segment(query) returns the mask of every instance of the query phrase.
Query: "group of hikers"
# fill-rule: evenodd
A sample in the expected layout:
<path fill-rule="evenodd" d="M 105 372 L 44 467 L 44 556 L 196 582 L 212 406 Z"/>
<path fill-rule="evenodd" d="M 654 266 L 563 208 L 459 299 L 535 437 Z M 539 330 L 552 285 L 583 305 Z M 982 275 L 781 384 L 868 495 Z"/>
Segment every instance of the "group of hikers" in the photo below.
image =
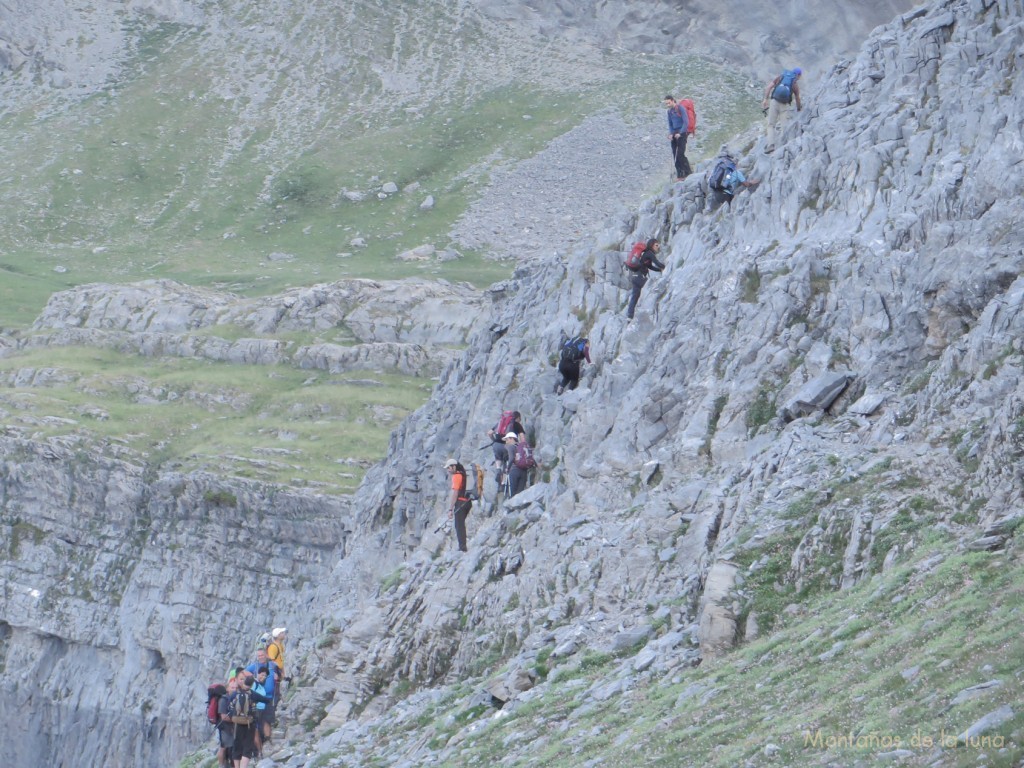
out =
<path fill-rule="evenodd" d="M 526 488 L 529 472 L 538 467 L 518 411 L 505 411 L 500 419 L 487 433 L 494 456 L 493 464 L 498 491 L 509 499 Z M 459 551 L 467 552 L 466 521 L 474 502 L 483 499 L 484 471 L 478 463 L 471 464 L 472 472 L 454 458 L 448 458 L 444 464 L 450 483 L 447 499 L 447 519 L 452 522 Z M 774 152 L 777 135 L 791 115 L 791 105 L 801 112 L 802 104 L 798 81 L 803 74 L 800 68 L 785 70 L 767 84 L 761 106 L 767 119 L 766 153 Z M 696 113 L 692 99 L 676 99 L 670 94 L 664 98 L 676 181 L 681 181 L 693 172 L 685 153 L 688 137 L 696 134 Z M 630 295 L 626 310 L 627 320 L 633 320 L 638 302 L 651 272 L 662 272 L 666 266 L 659 258 L 661 243 L 656 237 L 634 244 L 623 264 L 630 274 Z M 727 149 L 723 148 L 707 175 L 707 184 L 713 209 L 729 201 L 741 190 L 755 188 L 760 181 L 747 179 Z M 580 381 L 582 362 L 591 363 L 589 340 L 581 336 L 563 338 L 559 353 L 558 370 L 561 378 L 555 388 L 556 395 L 575 389 Z"/>
<path fill-rule="evenodd" d="M 762 109 L 767 119 L 767 133 L 764 149 L 767 154 L 775 150 L 777 134 L 783 130 L 792 113 L 791 107 L 795 106 L 797 113 L 803 109 L 799 86 L 802 70 L 798 67 L 784 70 L 767 84 L 762 101 Z M 670 142 L 677 182 L 685 179 L 692 171 L 689 161 L 685 156 L 687 137 L 695 134 L 696 118 L 692 100 L 686 99 L 677 100 L 670 94 L 663 99 L 666 110 Z M 707 183 L 713 209 L 730 202 L 736 194 L 744 188 L 753 189 L 759 184 L 758 180 L 748 180 L 727 148 L 723 148 L 708 174 Z"/>
<path fill-rule="evenodd" d="M 292 679 L 285 675 L 284 654 L 288 628 L 278 627 L 267 633 L 262 633 L 256 641 L 253 661 L 247 665 L 231 666 L 228 671 L 226 683 L 208 686 L 207 713 L 209 722 L 214 725 L 218 740 L 217 760 L 219 768 L 246 768 L 251 760 L 262 755 L 263 748 L 270 740 L 284 683 Z"/>

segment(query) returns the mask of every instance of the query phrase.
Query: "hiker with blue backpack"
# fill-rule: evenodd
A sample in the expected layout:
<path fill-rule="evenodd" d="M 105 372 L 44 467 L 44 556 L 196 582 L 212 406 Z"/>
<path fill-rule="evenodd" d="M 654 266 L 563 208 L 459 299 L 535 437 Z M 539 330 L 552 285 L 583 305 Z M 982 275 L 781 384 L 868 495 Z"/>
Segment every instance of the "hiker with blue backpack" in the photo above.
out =
<path fill-rule="evenodd" d="M 758 185 L 760 180 L 748 180 L 744 173 L 740 170 L 735 159 L 730 153 L 727 147 L 723 147 L 707 175 L 707 184 L 709 192 L 709 208 L 714 211 L 724 203 L 731 203 L 735 195 L 743 189 L 755 189 Z"/>
<path fill-rule="evenodd" d="M 655 238 L 650 238 L 646 243 L 644 248 L 637 257 L 631 252 L 625 263 L 626 268 L 631 274 L 631 294 L 627 309 L 627 318 L 631 320 L 634 316 L 636 307 L 643 288 L 648 280 L 650 271 L 662 272 L 666 266 L 657 258 L 660 248 L 660 242 Z"/>
<path fill-rule="evenodd" d="M 556 394 L 561 395 L 566 389 L 574 390 L 578 385 L 581 374 L 581 367 L 582 361 L 591 362 L 589 340 L 581 336 L 575 336 L 562 343 L 559 355 L 558 370 L 562 377 L 561 381 L 556 387 Z"/>
<path fill-rule="evenodd" d="M 682 104 L 676 101 L 673 96 L 667 95 L 663 101 L 667 111 L 667 116 L 669 135 L 677 181 L 681 181 L 690 174 L 692 169 L 685 155 L 687 138 L 691 126 L 688 115 Z"/>
<path fill-rule="evenodd" d="M 799 67 L 785 70 L 770 82 L 766 88 L 762 105 L 762 109 L 767 110 L 767 134 L 765 152 L 771 152 L 775 150 L 776 133 L 783 129 L 791 114 L 790 105 L 794 103 L 798 112 L 802 110 L 802 106 L 798 81 L 802 75 L 802 71 Z"/>

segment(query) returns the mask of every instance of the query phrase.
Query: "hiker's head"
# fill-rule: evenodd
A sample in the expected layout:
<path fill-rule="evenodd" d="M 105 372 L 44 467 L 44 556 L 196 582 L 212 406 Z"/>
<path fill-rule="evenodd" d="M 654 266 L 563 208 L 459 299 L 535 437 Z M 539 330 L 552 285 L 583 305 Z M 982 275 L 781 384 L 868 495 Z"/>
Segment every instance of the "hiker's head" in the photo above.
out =
<path fill-rule="evenodd" d="M 258 663 L 266 663 L 268 657 L 267 652 L 265 648 L 257 648 L 256 653 L 256 658 Z"/>
<path fill-rule="evenodd" d="M 243 676 L 245 672 L 245 668 L 241 666 L 235 667 L 233 678 L 237 680 Z"/>
<path fill-rule="evenodd" d="M 272 639 L 279 642 L 283 642 L 286 638 L 287 628 L 282 627 L 272 629 Z"/>
<path fill-rule="evenodd" d="M 238 687 L 237 679 L 235 677 L 231 677 L 227 682 L 226 688 L 229 693 L 233 693 L 237 691 Z"/>
<path fill-rule="evenodd" d="M 265 680 L 269 673 L 269 669 L 267 665 L 261 665 L 257 667 L 257 678 L 262 682 Z"/>
<path fill-rule="evenodd" d="M 239 685 L 244 689 L 248 689 L 252 687 L 254 680 L 254 676 L 250 673 L 247 672 L 239 678 Z"/>
<path fill-rule="evenodd" d="M 521 413 L 517 411 L 513 411 L 513 421 L 519 421 L 522 417 L 521 418 Z"/>
<path fill-rule="evenodd" d="M 513 432 L 509 432 L 504 436 L 504 440 L 507 444 L 510 440 L 513 443 L 518 441 L 517 435 Z"/>
<path fill-rule="evenodd" d="M 797 78 L 801 77 L 802 75 L 802 69 L 798 67 L 793 69 L 793 72 Z"/>
<path fill-rule="evenodd" d="M 666 95 L 663 101 L 666 106 L 670 107 L 675 105 L 676 101 L 672 95 Z"/>
<path fill-rule="evenodd" d="M 454 458 L 450 458 L 445 462 L 444 467 L 446 471 L 455 471 L 457 464 L 456 460 Z"/>
<path fill-rule="evenodd" d="M 660 249 L 660 241 L 656 238 L 650 238 L 646 243 L 646 249 L 652 249 L 656 251 Z"/>

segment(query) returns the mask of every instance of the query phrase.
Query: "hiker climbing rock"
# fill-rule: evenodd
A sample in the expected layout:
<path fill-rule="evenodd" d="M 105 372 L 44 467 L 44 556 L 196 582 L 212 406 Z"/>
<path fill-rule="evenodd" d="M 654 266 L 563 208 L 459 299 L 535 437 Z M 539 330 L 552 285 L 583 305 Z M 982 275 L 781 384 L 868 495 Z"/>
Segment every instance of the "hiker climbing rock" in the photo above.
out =
<path fill-rule="evenodd" d="M 507 410 L 502 413 L 496 425 L 488 430 L 487 434 L 491 441 L 491 445 L 494 457 L 494 464 L 497 484 L 500 488 L 503 483 L 503 468 L 508 460 L 509 453 L 506 446 L 505 437 L 510 431 L 517 436 L 525 436 L 525 430 L 521 422 L 522 417 L 519 411 Z M 482 488 L 478 491 L 482 497 Z"/>
<path fill-rule="evenodd" d="M 755 189 L 758 185 L 760 180 L 748 180 L 745 175 L 738 167 L 735 159 L 729 152 L 727 146 L 723 148 L 707 175 L 707 184 L 709 191 L 709 205 L 711 210 L 715 210 L 725 202 L 730 204 L 735 195 L 743 189 Z"/>
<path fill-rule="evenodd" d="M 444 468 L 449 473 L 451 480 L 450 492 L 448 498 L 448 516 L 453 522 L 459 550 L 463 552 L 467 551 L 467 542 L 466 519 L 472 506 L 472 501 L 468 498 L 466 489 L 467 485 L 466 471 L 462 465 L 452 457 L 445 462 Z"/>
<path fill-rule="evenodd" d="M 276 664 L 278 672 L 273 694 L 273 702 L 276 709 L 281 699 L 284 681 L 290 682 L 291 678 L 285 676 L 285 645 L 287 637 L 287 627 L 278 627 L 271 630 L 271 641 L 267 647 L 267 655 L 269 660 Z"/>
<path fill-rule="evenodd" d="M 790 106 L 795 102 L 796 110 L 801 111 L 802 105 L 798 81 L 803 73 L 799 67 L 789 70 L 785 70 L 771 81 L 766 88 L 761 108 L 767 110 L 767 133 L 765 151 L 771 153 L 775 148 L 777 132 L 782 132 L 792 113 Z"/>
<path fill-rule="evenodd" d="M 514 466 L 514 459 L 516 448 L 520 438 L 514 431 L 509 431 L 504 437 L 504 441 L 506 454 L 503 460 L 502 467 L 500 472 L 501 478 L 500 487 L 506 498 L 510 497 L 513 493 L 511 488 L 512 476 L 512 470 Z M 525 443 L 525 434 L 522 438 Z"/>
<path fill-rule="evenodd" d="M 690 126 L 686 109 L 669 94 L 664 98 L 664 104 L 667 110 L 667 116 L 670 142 L 677 181 L 681 181 L 691 173 L 691 167 L 685 155 L 687 138 Z"/>
<path fill-rule="evenodd" d="M 240 667 L 236 676 L 237 690 L 231 697 L 228 707 L 229 717 L 234 726 L 232 753 L 232 759 L 238 768 L 246 768 L 251 759 L 258 756 L 255 719 L 256 704 L 260 702 L 267 703 L 270 699 L 253 690 L 255 679 L 251 673 Z"/>
<path fill-rule="evenodd" d="M 280 676 L 280 669 L 276 662 L 270 660 L 266 648 L 256 647 L 256 660 L 247 666 L 246 670 L 256 676 L 257 681 L 263 689 L 261 692 L 271 699 L 271 703 L 258 707 L 260 718 L 259 736 L 265 741 L 270 740 L 271 727 L 276 721 L 275 704 L 278 700 L 278 691 L 282 683 Z M 265 678 L 261 679 L 260 671 L 266 672 Z"/>
<path fill-rule="evenodd" d="M 558 370 L 562 378 L 555 391 L 559 396 L 567 389 L 574 390 L 578 385 L 581 374 L 581 367 L 582 361 L 591 362 L 589 340 L 580 336 L 575 336 L 563 342 L 561 346 Z"/>
<path fill-rule="evenodd" d="M 631 271 L 631 294 L 627 310 L 627 319 L 633 319 L 636 307 L 643 288 L 648 280 L 649 271 L 662 272 L 665 266 L 657 257 L 660 250 L 660 242 L 655 238 L 650 238 L 646 243 L 644 249 L 635 261 L 627 260 L 626 267 Z M 636 263 L 635 267 L 630 264 Z"/>
<path fill-rule="evenodd" d="M 509 498 L 523 491 L 526 486 L 529 472 L 537 466 L 533 450 L 524 436 L 516 442 L 509 471 Z"/>
<path fill-rule="evenodd" d="M 221 694 L 217 704 L 216 725 L 218 740 L 217 760 L 219 768 L 228 768 L 232 763 L 232 752 L 234 741 L 234 727 L 230 717 L 230 702 L 237 690 L 237 678 L 232 674 L 224 688 L 225 692 Z"/>

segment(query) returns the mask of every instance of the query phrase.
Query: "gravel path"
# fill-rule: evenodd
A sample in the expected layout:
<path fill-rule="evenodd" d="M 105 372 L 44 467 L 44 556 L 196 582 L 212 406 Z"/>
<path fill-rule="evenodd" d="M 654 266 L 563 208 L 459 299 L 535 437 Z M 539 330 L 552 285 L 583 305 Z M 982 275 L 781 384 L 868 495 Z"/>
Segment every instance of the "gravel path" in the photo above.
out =
<path fill-rule="evenodd" d="M 457 246 L 484 249 L 499 258 L 514 257 L 522 261 L 549 256 L 556 251 L 565 251 L 587 234 L 604 225 L 616 213 L 639 204 L 654 188 L 670 180 L 671 154 L 662 115 L 644 125 L 631 126 L 611 111 L 594 114 L 576 128 L 554 140 L 539 154 L 522 162 L 497 168 L 480 196 L 453 228 L 450 235 Z"/>

